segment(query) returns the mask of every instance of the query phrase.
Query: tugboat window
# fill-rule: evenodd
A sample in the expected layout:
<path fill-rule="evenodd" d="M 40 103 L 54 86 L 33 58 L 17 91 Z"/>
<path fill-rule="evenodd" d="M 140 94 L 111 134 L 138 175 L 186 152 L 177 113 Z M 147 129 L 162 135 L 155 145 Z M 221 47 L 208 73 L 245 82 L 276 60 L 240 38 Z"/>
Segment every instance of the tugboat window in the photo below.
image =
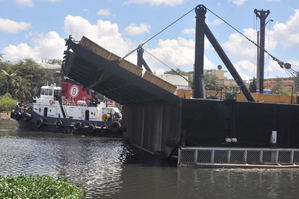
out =
<path fill-rule="evenodd" d="M 52 96 L 53 92 L 52 91 L 54 90 L 50 89 L 49 90 L 49 95 Z"/>
<path fill-rule="evenodd" d="M 45 95 L 45 90 L 43 89 L 41 89 L 41 95 Z"/>

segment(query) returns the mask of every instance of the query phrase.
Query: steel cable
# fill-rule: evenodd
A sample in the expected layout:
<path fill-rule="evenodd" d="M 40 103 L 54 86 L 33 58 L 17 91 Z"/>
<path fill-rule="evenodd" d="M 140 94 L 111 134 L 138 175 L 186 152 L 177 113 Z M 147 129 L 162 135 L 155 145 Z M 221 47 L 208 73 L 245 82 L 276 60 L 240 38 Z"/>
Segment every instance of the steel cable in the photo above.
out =
<path fill-rule="evenodd" d="M 141 48 L 147 43 L 156 37 L 163 32 L 176 23 L 190 13 L 195 9 L 195 7 L 193 8 L 181 16 L 161 30 L 151 37 L 144 42 L 138 45 L 139 46 L 128 53 L 123 57 L 120 59 L 122 60 L 129 56 L 130 55 L 137 50 Z"/>

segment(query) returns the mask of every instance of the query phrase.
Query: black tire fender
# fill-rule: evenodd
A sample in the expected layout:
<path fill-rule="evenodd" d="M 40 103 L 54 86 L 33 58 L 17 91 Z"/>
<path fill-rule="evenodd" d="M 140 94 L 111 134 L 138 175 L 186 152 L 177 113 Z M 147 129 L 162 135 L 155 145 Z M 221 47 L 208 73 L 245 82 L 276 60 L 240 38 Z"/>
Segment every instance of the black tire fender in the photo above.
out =
<path fill-rule="evenodd" d="M 114 121 L 113 123 L 112 121 L 111 128 L 117 129 L 121 128 L 121 126 L 120 122 L 116 121 Z"/>
<path fill-rule="evenodd" d="M 41 118 L 39 118 L 39 119 L 35 121 L 35 124 L 37 128 L 41 128 L 44 123 L 44 120 Z"/>
<path fill-rule="evenodd" d="M 90 124 L 87 129 L 89 133 L 92 133 L 95 129 L 96 128 L 94 124 Z"/>
<path fill-rule="evenodd" d="M 80 122 L 76 122 L 74 125 L 74 130 L 79 130 L 81 128 L 82 124 Z"/>
<path fill-rule="evenodd" d="M 61 120 L 57 120 L 55 124 L 56 126 L 56 128 L 62 128 L 63 126 L 63 122 Z"/>

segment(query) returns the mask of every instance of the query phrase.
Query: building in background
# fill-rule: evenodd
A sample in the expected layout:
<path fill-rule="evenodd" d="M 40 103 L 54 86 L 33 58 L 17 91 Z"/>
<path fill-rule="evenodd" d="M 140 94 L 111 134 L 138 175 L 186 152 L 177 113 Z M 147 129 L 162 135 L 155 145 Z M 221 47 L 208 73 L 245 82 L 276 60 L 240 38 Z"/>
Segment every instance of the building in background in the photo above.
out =
<path fill-rule="evenodd" d="M 272 89 L 279 86 L 280 88 L 281 86 L 281 90 L 290 90 L 288 91 L 292 90 L 294 83 L 294 79 L 291 77 L 286 77 L 282 78 L 274 78 L 264 79 L 264 88 L 267 89 Z"/>

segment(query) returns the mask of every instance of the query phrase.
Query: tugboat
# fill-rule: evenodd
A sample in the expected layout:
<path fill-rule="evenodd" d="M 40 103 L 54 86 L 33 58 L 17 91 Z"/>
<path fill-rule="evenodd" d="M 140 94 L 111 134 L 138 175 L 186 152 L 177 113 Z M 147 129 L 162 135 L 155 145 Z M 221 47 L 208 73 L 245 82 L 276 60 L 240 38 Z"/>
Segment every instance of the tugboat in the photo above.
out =
<path fill-rule="evenodd" d="M 31 104 L 26 104 L 22 102 L 18 103 L 11 113 L 12 118 L 18 121 L 19 125 L 19 128 L 25 128 L 35 130 L 58 131 L 68 133 L 90 134 L 104 136 L 121 136 L 123 129 L 121 125 L 122 114 L 113 101 L 106 99 L 99 103 L 99 100 L 93 95 L 84 89 L 82 85 L 76 83 L 69 79 L 64 79 L 60 87 L 54 84 L 41 87 L 40 97 L 34 98 Z"/>

